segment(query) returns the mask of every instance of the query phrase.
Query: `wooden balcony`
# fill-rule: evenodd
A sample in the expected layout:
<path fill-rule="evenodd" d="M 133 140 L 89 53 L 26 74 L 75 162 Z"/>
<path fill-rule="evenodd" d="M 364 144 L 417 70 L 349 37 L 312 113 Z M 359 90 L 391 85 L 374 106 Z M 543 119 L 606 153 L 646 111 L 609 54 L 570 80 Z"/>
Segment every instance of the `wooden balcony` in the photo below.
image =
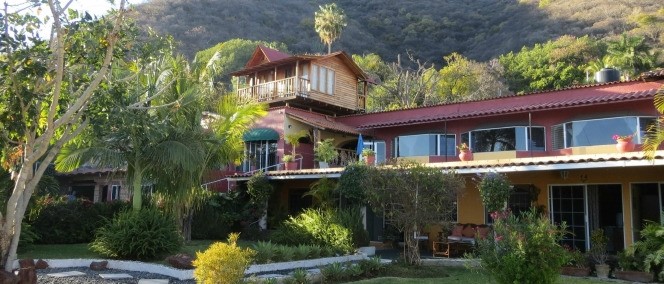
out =
<path fill-rule="evenodd" d="M 286 99 L 295 97 L 298 95 L 306 95 L 310 89 L 310 84 L 308 79 L 300 78 L 296 80 L 296 76 L 269 82 L 259 84 L 238 90 L 237 94 L 243 97 L 247 97 L 259 102 L 268 102 Z"/>

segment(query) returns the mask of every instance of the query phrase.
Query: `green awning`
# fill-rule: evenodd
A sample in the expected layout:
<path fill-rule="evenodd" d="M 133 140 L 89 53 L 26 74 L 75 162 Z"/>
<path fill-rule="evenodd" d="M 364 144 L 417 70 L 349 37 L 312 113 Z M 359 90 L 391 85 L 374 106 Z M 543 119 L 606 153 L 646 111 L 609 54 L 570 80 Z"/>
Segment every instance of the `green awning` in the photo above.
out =
<path fill-rule="evenodd" d="M 258 141 L 275 140 L 279 140 L 279 136 L 278 132 L 272 129 L 268 128 L 255 128 L 248 131 L 243 134 L 243 140 L 246 141 Z"/>

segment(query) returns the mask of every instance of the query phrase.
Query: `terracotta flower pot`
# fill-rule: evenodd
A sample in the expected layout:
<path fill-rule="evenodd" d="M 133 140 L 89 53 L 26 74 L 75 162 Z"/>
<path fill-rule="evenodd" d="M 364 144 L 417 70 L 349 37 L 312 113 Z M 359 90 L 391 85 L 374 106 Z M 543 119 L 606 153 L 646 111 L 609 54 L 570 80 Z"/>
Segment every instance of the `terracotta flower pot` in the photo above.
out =
<path fill-rule="evenodd" d="M 619 279 L 628 281 L 633 282 L 649 283 L 654 281 L 654 277 L 653 273 L 651 273 L 640 271 L 615 271 L 614 276 Z"/>
<path fill-rule="evenodd" d="M 617 151 L 620 153 L 630 152 L 634 150 L 635 146 L 631 139 L 627 139 L 623 140 L 624 139 L 619 139 L 615 141 L 617 142 L 616 147 Z"/>
<path fill-rule="evenodd" d="M 473 153 L 469 150 L 460 150 L 459 157 L 460 160 L 463 161 L 469 161 L 473 160 Z"/>
<path fill-rule="evenodd" d="M 298 170 L 298 162 L 296 161 L 292 161 L 294 162 L 285 162 L 285 166 L 286 170 Z"/>
<path fill-rule="evenodd" d="M 589 276 L 591 271 L 589 267 L 585 267 L 565 266 L 561 268 L 561 274 L 564 275 L 572 276 L 581 277 Z"/>

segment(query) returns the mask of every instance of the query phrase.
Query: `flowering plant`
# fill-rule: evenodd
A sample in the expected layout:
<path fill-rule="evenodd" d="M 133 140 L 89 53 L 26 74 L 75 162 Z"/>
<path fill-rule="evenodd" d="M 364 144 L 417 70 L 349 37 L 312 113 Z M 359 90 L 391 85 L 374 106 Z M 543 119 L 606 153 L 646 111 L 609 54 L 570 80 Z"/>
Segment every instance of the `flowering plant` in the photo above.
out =
<path fill-rule="evenodd" d="M 468 145 L 466 143 L 462 143 L 461 145 L 456 146 L 456 148 L 460 151 L 468 151 L 469 149 Z"/>
<path fill-rule="evenodd" d="M 618 135 L 616 134 L 612 136 L 613 139 L 617 141 L 620 140 L 624 140 L 628 141 L 632 140 L 633 136 L 632 134 L 626 135 Z"/>

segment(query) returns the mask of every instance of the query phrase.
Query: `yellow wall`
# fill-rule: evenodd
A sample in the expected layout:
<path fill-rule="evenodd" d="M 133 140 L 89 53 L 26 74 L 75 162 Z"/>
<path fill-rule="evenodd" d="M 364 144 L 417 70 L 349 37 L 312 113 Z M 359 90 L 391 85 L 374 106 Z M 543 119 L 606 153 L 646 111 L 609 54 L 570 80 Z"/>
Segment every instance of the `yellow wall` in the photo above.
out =
<path fill-rule="evenodd" d="M 644 167 L 567 170 L 568 174 L 565 180 L 561 175 L 561 171 L 538 171 L 514 173 L 507 174 L 511 184 L 532 184 L 540 190 L 537 200 L 537 205 L 542 205 L 548 214 L 548 188 L 552 185 L 582 185 L 605 184 L 620 184 L 622 188 L 622 195 L 624 234 L 625 246 L 633 243 L 632 232 L 632 212 L 630 183 L 651 183 L 664 182 L 664 166 L 646 166 Z M 467 185 L 458 202 L 459 223 L 485 223 L 484 208 L 474 182 L 467 180 Z"/>

